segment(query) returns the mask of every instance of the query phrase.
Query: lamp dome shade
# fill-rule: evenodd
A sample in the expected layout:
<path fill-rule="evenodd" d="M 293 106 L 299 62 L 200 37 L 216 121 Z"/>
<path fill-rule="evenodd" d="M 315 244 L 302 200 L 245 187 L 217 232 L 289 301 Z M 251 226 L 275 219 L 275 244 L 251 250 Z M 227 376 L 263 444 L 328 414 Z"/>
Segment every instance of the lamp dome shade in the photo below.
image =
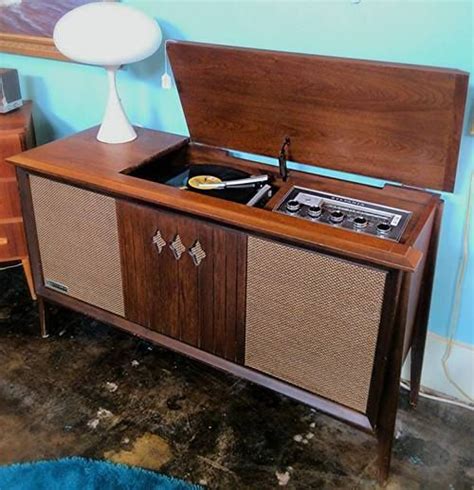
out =
<path fill-rule="evenodd" d="M 117 66 L 143 60 L 155 52 L 161 44 L 162 36 L 159 26 L 154 20 L 138 10 L 122 4 L 107 2 L 94 2 L 76 8 L 65 14 L 56 24 L 53 35 L 54 42 L 58 50 L 67 57 L 75 61 L 88 64 L 107 66 Z"/>

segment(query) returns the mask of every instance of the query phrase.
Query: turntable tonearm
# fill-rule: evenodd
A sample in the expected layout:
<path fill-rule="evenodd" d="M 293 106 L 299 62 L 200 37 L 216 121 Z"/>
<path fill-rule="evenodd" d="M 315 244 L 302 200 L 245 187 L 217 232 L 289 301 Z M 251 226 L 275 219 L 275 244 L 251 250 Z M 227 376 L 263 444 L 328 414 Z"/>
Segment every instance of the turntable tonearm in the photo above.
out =
<path fill-rule="evenodd" d="M 442 208 L 440 196 L 421 188 L 453 191 L 469 75 L 453 70 L 169 41 L 168 50 L 191 137 L 137 128 L 138 140 L 122 145 L 105 145 L 95 140 L 96 128 L 15 156 L 10 161 L 17 165 L 27 234 L 44 334 L 47 302 L 59 303 L 208 364 L 300 400 L 374 435 L 378 442 L 379 480 L 387 479 L 397 408 L 401 364 L 411 349 L 411 404 L 417 402 Z M 365 175 L 398 183 L 379 188 L 303 172 L 286 161 Z M 199 189 L 187 185 L 190 177 L 212 175 L 215 184 L 265 174 L 269 180 L 250 187 Z M 219 166 L 219 176 L 208 170 Z M 270 157 L 273 164 L 259 163 Z"/>

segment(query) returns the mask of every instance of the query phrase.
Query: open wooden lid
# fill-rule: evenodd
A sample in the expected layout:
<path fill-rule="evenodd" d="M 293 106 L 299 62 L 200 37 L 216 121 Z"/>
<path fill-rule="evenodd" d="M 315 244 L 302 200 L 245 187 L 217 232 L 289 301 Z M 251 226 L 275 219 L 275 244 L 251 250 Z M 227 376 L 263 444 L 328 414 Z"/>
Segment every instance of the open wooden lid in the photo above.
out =
<path fill-rule="evenodd" d="M 171 41 L 167 48 L 192 140 L 203 144 L 272 157 L 277 157 L 286 136 L 291 138 L 290 157 L 291 161 L 384 179 L 418 187 L 452 191 L 454 186 L 468 81 L 468 73 L 455 70 L 300 54 Z"/>

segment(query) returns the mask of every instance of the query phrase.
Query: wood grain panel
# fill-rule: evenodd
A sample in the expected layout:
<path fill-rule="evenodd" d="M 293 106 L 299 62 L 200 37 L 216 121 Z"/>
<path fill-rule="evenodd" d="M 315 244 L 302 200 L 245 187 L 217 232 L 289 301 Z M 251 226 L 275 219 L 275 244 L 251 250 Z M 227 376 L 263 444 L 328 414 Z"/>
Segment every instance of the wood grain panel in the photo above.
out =
<path fill-rule="evenodd" d="M 0 222 L 0 262 L 10 260 L 22 258 L 27 256 L 26 246 L 22 221 L 21 219 L 17 219 L 10 222 Z"/>
<path fill-rule="evenodd" d="M 14 166 L 6 162 L 6 158 L 20 152 L 22 148 L 22 139 L 21 134 L 0 133 L 1 134 L 0 155 L 0 179 L 9 178 L 15 178 L 15 170 Z"/>
<path fill-rule="evenodd" d="M 180 330 L 179 337 L 182 341 L 195 346 L 200 345 L 201 321 L 206 321 L 206 312 L 202 311 L 199 299 L 200 293 L 209 294 L 209 283 L 200 283 L 199 276 L 203 270 L 210 270 L 212 267 L 212 258 L 206 257 L 202 262 L 200 266 L 196 267 L 186 251 L 179 261 L 178 268 L 178 281 L 177 285 L 178 291 L 180 319 Z M 195 220 L 180 218 L 178 221 L 178 230 L 183 244 L 188 251 L 198 239 L 205 249 L 209 254 L 208 239 L 209 234 L 207 226 L 202 226 Z M 202 287 L 205 291 L 200 291 L 198 287 Z"/>
<path fill-rule="evenodd" d="M 4 179 L 0 178 L 0 220 L 9 218 L 14 217 L 21 217 L 21 210 L 17 182 L 15 178 L 10 178 Z"/>
<path fill-rule="evenodd" d="M 203 243 L 204 249 L 207 255 L 207 259 L 211 257 L 211 262 L 204 263 L 206 260 L 201 264 L 198 276 L 198 284 L 200 324 L 200 330 L 199 347 L 205 351 L 215 353 L 215 333 L 218 329 L 219 316 L 215 311 L 219 306 L 220 302 L 218 292 L 214 282 L 215 278 L 216 265 L 219 261 L 218 254 L 218 250 L 216 249 L 217 241 L 215 233 L 209 233 L 199 226 L 199 240 Z M 211 284 L 212 290 L 208 289 Z"/>
<path fill-rule="evenodd" d="M 469 73 L 430 67 L 377 62 L 172 41 L 167 47 L 192 140 L 205 144 L 276 157 L 286 136 L 291 138 L 290 160 L 302 163 L 391 180 L 405 184 L 436 189 L 453 190 Z"/>
<path fill-rule="evenodd" d="M 237 269 L 239 250 L 239 244 L 235 239 L 236 235 L 227 233 L 225 237 L 226 262 L 225 273 L 226 271 L 224 287 L 226 295 L 225 303 L 226 305 L 226 320 L 225 325 L 226 337 L 229 337 L 229 333 L 231 333 L 231 338 L 236 339 L 237 335 L 236 329 L 237 323 L 236 319 L 237 305 L 237 283 L 238 273 Z M 226 342 L 225 358 L 232 358 L 235 351 L 236 345 Z"/>
<path fill-rule="evenodd" d="M 219 356 L 225 357 L 226 346 L 225 342 L 225 338 L 223 334 L 226 330 L 226 324 L 227 320 L 226 313 L 226 253 L 218 253 L 219 247 L 224 250 L 226 239 L 224 232 L 220 229 L 216 229 L 214 235 L 215 244 L 214 255 L 214 270 L 213 285 L 214 307 L 213 352 Z"/>
<path fill-rule="evenodd" d="M 426 281 L 426 264 L 434 259 L 430 255 L 429 247 L 432 239 L 432 233 L 437 210 L 433 210 L 425 225 L 419 234 L 415 245 L 419 250 L 423 252 L 423 259 L 417 271 L 412 274 L 410 285 L 410 291 L 407 308 L 407 323 L 405 329 L 405 336 L 403 348 L 403 362 L 412 343 L 412 335 L 416 328 L 416 317 L 421 298 L 428 294 L 428 304 L 431 296 L 428 285 L 423 283 Z"/>
<path fill-rule="evenodd" d="M 23 106 L 22 106 L 14 111 L 4 114 L 0 118 L 0 131 L 5 132 L 5 133 L 9 132 L 16 135 L 26 133 L 30 128 L 31 123 L 32 111 L 33 106 L 31 101 L 24 101 Z"/>
<path fill-rule="evenodd" d="M 237 340 L 243 336 L 244 319 L 237 309 L 242 306 L 242 298 L 245 287 L 244 277 L 238 270 L 239 252 L 245 249 L 245 235 L 183 216 L 169 213 L 141 205 L 120 201 L 117 206 L 120 239 L 126 316 L 130 320 L 151 329 L 230 360 L 241 360 L 243 356 L 243 344 Z M 206 255 L 198 267 L 193 262 L 189 250 L 198 239 Z M 177 261 L 168 246 L 178 234 L 186 250 Z M 153 242 L 153 237 L 159 230 L 166 243 L 160 254 Z"/>
<path fill-rule="evenodd" d="M 178 265 L 169 251 L 165 248 L 160 254 L 152 242 L 153 238 L 159 229 L 164 239 L 168 242 L 177 234 L 177 224 L 171 220 L 169 215 L 156 213 L 148 207 L 117 201 L 117 209 L 124 291 L 125 313 L 127 318 L 146 327 L 169 336 L 179 337 L 179 304 L 177 295 L 178 291 Z"/>
<path fill-rule="evenodd" d="M 428 245 L 426 242 L 426 229 L 420 236 L 419 241 L 419 245 L 423 246 L 427 245 L 423 276 L 419 284 L 419 293 L 415 304 L 414 293 L 409 300 L 408 309 L 408 316 L 412 308 L 416 307 L 416 312 L 413 324 L 413 331 L 411 341 L 411 359 L 410 382 L 410 402 L 412 406 L 416 406 L 419 394 L 428 324 L 434 279 L 441 225 L 444 203 L 440 201 L 434 213 L 433 221 L 430 227 L 430 239 Z M 413 307 L 409 304 L 413 301 Z"/>

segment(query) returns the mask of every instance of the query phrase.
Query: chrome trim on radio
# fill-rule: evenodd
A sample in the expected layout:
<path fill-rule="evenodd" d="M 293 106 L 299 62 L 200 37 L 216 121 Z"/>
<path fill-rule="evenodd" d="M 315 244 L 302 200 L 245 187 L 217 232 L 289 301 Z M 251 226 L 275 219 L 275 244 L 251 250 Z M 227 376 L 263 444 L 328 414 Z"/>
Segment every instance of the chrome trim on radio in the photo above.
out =
<path fill-rule="evenodd" d="M 396 241 L 400 240 L 411 216 L 411 212 L 367 201 L 353 199 L 349 197 L 297 186 L 293 186 L 272 210 L 276 212 L 332 226 L 340 227 L 358 233 L 362 233 Z M 319 214 L 312 211 L 318 208 L 322 209 Z"/>

